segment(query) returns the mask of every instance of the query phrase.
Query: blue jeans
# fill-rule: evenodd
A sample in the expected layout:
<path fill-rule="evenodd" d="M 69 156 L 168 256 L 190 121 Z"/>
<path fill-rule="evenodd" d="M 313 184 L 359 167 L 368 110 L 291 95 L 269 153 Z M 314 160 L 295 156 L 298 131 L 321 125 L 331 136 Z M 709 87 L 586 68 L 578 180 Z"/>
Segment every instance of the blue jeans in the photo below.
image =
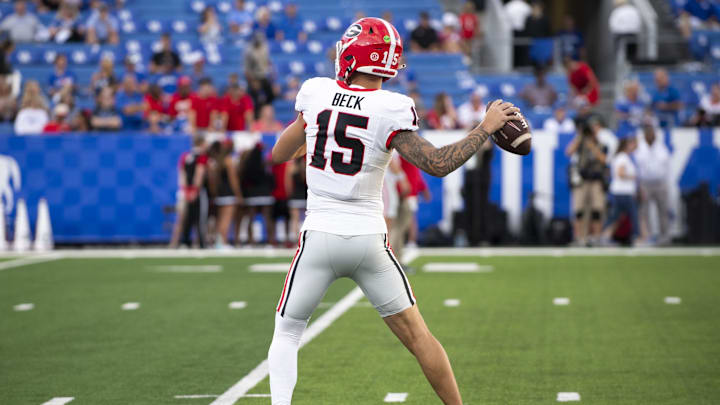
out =
<path fill-rule="evenodd" d="M 618 194 L 613 194 L 611 197 L 611 207 L 610 214 L 607 219 L 607 225 L 613 224 L 620 218 L 621 214 L 626 214 L 631 221 L 632 229 L 631 235 L 633 237 L 637 235 L 639 230 L 638 226 L 637 205 L 634 195 Z"/>

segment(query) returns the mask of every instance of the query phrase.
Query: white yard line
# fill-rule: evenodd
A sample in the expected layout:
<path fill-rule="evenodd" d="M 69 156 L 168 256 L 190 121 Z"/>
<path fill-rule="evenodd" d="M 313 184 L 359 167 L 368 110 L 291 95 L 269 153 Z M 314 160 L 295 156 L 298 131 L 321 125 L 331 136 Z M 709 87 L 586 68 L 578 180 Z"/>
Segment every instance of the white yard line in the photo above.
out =
<path fill-rule="evenodd" d="M 23 258 L 55 256 L 59 258 L 88 259 L 118 258 L 125 259 L 148 258 L 195 258 L 200 259 L 218 257 L 247 257 L 270 258 L 281 258 L 292 257 L 295 253 L 295 249 L 275 248 L 243 248 L 227 250 L 215 250 L 152 248 L 142 249 L 132 249 L 120 247 L 112 249 L 60 249 L 56 250 L 49 255 L 46 253 L 41 254 L 34 252 L 28 252 L 22 255 Z M 19 253 L 11 252 L 0 252 L 0 258 L 17 258 Z"/>
<path fill-rule="evenodd" d="M 591 248 L 545 247 L 531 248 L 519 247 L 478 248 L 451 248 L 421 248 L 417 250 L 418 257 L 439 256 L 479 256 L 483 257 L 530 256 L 562 257 L 569 256 L 720 256 L 720 248 L 714 247 L 671 247 L 655 248 L 651 247 L 635 248 Z M 86 258 L 123 258 L 127 259 L 144 258 L 198 258 L 247 257 L 280 258 L 292 257 L 295 253 L 295 249 L 245 248 L 226 250 L 168 249 L 155 248 L 143 249 L 132 249 L 118 248 L 116 249 L 59 249 L 50 254 L 29 252 L 20 256 L 15 252 L 0 252 L 0 258 L 10 258 L 26 261 L 28 265 L 34 262 L 46 261 L 67 258 L 79 259 Z M 6 266 L 18 267 L 4 262 L 0 262 L 0 271 Z M 26 265 L 23 261 L 19 266 Z M 287 271 L 286 267 L 283 272 Z"/>
<path fill-rule="evenodd" d="M 444 300 L 444 306 L 449 307 L 456 307 L 460 306 L 461 302 L 461 300 L 460 299 L 452 298 L 450 299 L 448 299 Z"/>
<path fill-rule="evenodd" d="M 217 398 L 218 396 L 219 395 L 207 394 L 196 394 L 192 395 L 177 395 L 173 397 L 176 399 L 196 399 L 213 398 Z"/>
<path fill-rule="evenodd" d="M 258 263 L 250 265 L 249 268 L 250 272 L 263 273 L 287 273 L 291 265 L 286 262 L 282 262 L 280 263 Z"/>
<path fill-rule="evenodd" d="M 459 262 L 455 263 L 441 262 L 433 262 L 427 263 L 422 267 L 424 272 L 458 273 L 469 273 L 492 272 L 495 267 L 488 265 L 480 265 L 474 262 Z"/>
<path fill-rule="evenodd" d="M 384 399 L 384 402 L 389 403 L 401 402 L 405 402 L 407 400 L 408 394 L 409 393 L 387 393 L 387 394 Z"/>
<path fill-rule="evenodd" d="M 681 304 L 682 301 L 680 297 L 669 296 L 664 298 L 664 303 L 672 305 L 676 305 Z"/>
<path fill-rule="evenodd" d="M 177 395 L 173 398 L 178 399 L 195 399 L 216 398 L 220 395 L 212 394 L 193 394 L 191 395 Z M 272 396 L 269 394 L 245 394 L 240 398 L 269 398 Z"/>
<path fill-rule="evenodd" d="M 247 307 L 247 302 L 245 301 L 233 301 L 228 304 L 229 309 L 243 309 Z"/>
<path fill-rule="evenodd" d="M 566 306 L 570 304 L 570 299 L 566 297 L 558 297 L 553 299 L 553 305 L 560 306 Z"/>
<path fill-rule="evenodd" d="M 72 397 L 56 397 L 42 404 L 43 405 L 63 405 L 68 403 L 74 400 L 76 398 Z"/>
<path fill-rule="evenodd" d="M 29 311 L 35 308 L 33 303 L 20 303 L 22 304 L 18 304 L 13 307 L 14 311 L 20 312 L 25 311 Z"/>
<path fill-rule="evenodd" d="M 580 401 L 581 399 L 580 394 L 576 392 L 559 392 L 557 395 L 557 402 L 571 402 Z"/>
<path fill-rule="evenodd" d="M 500 247 L 496 248 L 424 248 L 420 249 L 421 256 L 480 256 L 484 257 L 499 256 L 540 256 L 553 257 L 576 256 L 720 256 L 720 248 L 710 247 L 670 247 L 656 248 L 652 247 L 632 248 L 613 247 L 603 248 L 539 247 L 535 248 L 517 247 Z"/>
<path fill-rule="evenodd" d="M 52 261 L 62 258 L 62 256 L 57 254 L 52 254 L 50 255 L 33 255 L 29 256 L 6 261 L 0 262 L 0 271 L 34 264 Z"/>
<path fill-rule="evenodd" d="M 125 311 L 132 311 L 136 310 L 140 308 L 140 303 L 138 302 L 128 302 L 123 304 L 122 303 L 121 309 Z"/>
<path fill-rule="evenodd" d="M 147 269 L 158 272 L 181 273 L 215 273 L 222 272 L 224 266 L 220 265 L 160 265 L 158 266 L 146 266 Z"/>
<path fill-rule="evenodd" d="M 308 327 L 304 333 L 299 347 L 302 348 L 326 329 L 335 321 L 352 307 L 364 296 L 359 287 L 355 287 L 334 306 L 329 309 L 319 317 Z M 246 395 L 249 390 L 250 390 L 267 377 L 269 373 L 267 359 L 265 359 L 254 369 L 209 405 L 232 405 L 240 398 Z"/>

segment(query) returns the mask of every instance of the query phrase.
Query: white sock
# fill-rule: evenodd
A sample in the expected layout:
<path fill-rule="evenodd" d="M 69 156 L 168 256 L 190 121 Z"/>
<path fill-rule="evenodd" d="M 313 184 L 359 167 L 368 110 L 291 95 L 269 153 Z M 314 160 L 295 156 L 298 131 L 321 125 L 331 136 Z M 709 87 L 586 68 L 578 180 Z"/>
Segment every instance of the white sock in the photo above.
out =
<path fill-rule="evenodd" d="M 275 328 L 272 342 L 269 351 L 268 356 L 272 405 L 290 405 L 294 388 L 297 380 L 297 355 L 299 348 L 301 337 L 307 325 L 307 320 L 299 320 L 288 317 L 283 317 L 276 313 L 275 322 Z"/>

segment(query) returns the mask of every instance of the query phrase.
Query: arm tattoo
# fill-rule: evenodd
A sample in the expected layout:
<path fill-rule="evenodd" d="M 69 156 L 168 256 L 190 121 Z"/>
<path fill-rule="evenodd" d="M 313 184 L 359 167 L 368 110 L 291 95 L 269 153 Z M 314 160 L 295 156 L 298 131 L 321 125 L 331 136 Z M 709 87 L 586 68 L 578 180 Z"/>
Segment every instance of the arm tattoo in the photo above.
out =
<path fill-rule="evenodd" d="M 476 128 L 463 139 L 452 144 L 437 148 L 413 131 L 404 131 L 396 134 L 391 143 L 392 147 L 396 148 L 401 156 L 417 167 L 431 175 L 438 177 L 443 177 L 457 169 L 475 154 L 489 137 L 488 133 L 481 129 Z"/>

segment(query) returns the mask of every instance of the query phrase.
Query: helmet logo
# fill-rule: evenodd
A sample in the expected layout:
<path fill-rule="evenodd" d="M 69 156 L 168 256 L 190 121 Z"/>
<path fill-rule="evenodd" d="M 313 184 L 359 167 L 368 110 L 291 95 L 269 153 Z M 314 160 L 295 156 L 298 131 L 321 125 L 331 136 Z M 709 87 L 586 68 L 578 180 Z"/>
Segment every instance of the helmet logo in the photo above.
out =
<path fill-rule="evenodd" d="M 359 24 L 354 24 L 349 27 L 345 33 L 345 37 L 346 37 L 350 38 L 358 36 L 362 31 L 362 26 Z"/>
<path fill-rule="evenodd" d="M 390 43 L 391 41 L 391 39 L 389 35 L 385 35 L 383 38 L 384 42 L 386 43 Z"/>
<path fill-rule="evenodd" d="M 376 52 L 372 52 L 370 55 L 370 57 L 371 61 L 375 62 L 379 60 L 379 54 Z"/>

